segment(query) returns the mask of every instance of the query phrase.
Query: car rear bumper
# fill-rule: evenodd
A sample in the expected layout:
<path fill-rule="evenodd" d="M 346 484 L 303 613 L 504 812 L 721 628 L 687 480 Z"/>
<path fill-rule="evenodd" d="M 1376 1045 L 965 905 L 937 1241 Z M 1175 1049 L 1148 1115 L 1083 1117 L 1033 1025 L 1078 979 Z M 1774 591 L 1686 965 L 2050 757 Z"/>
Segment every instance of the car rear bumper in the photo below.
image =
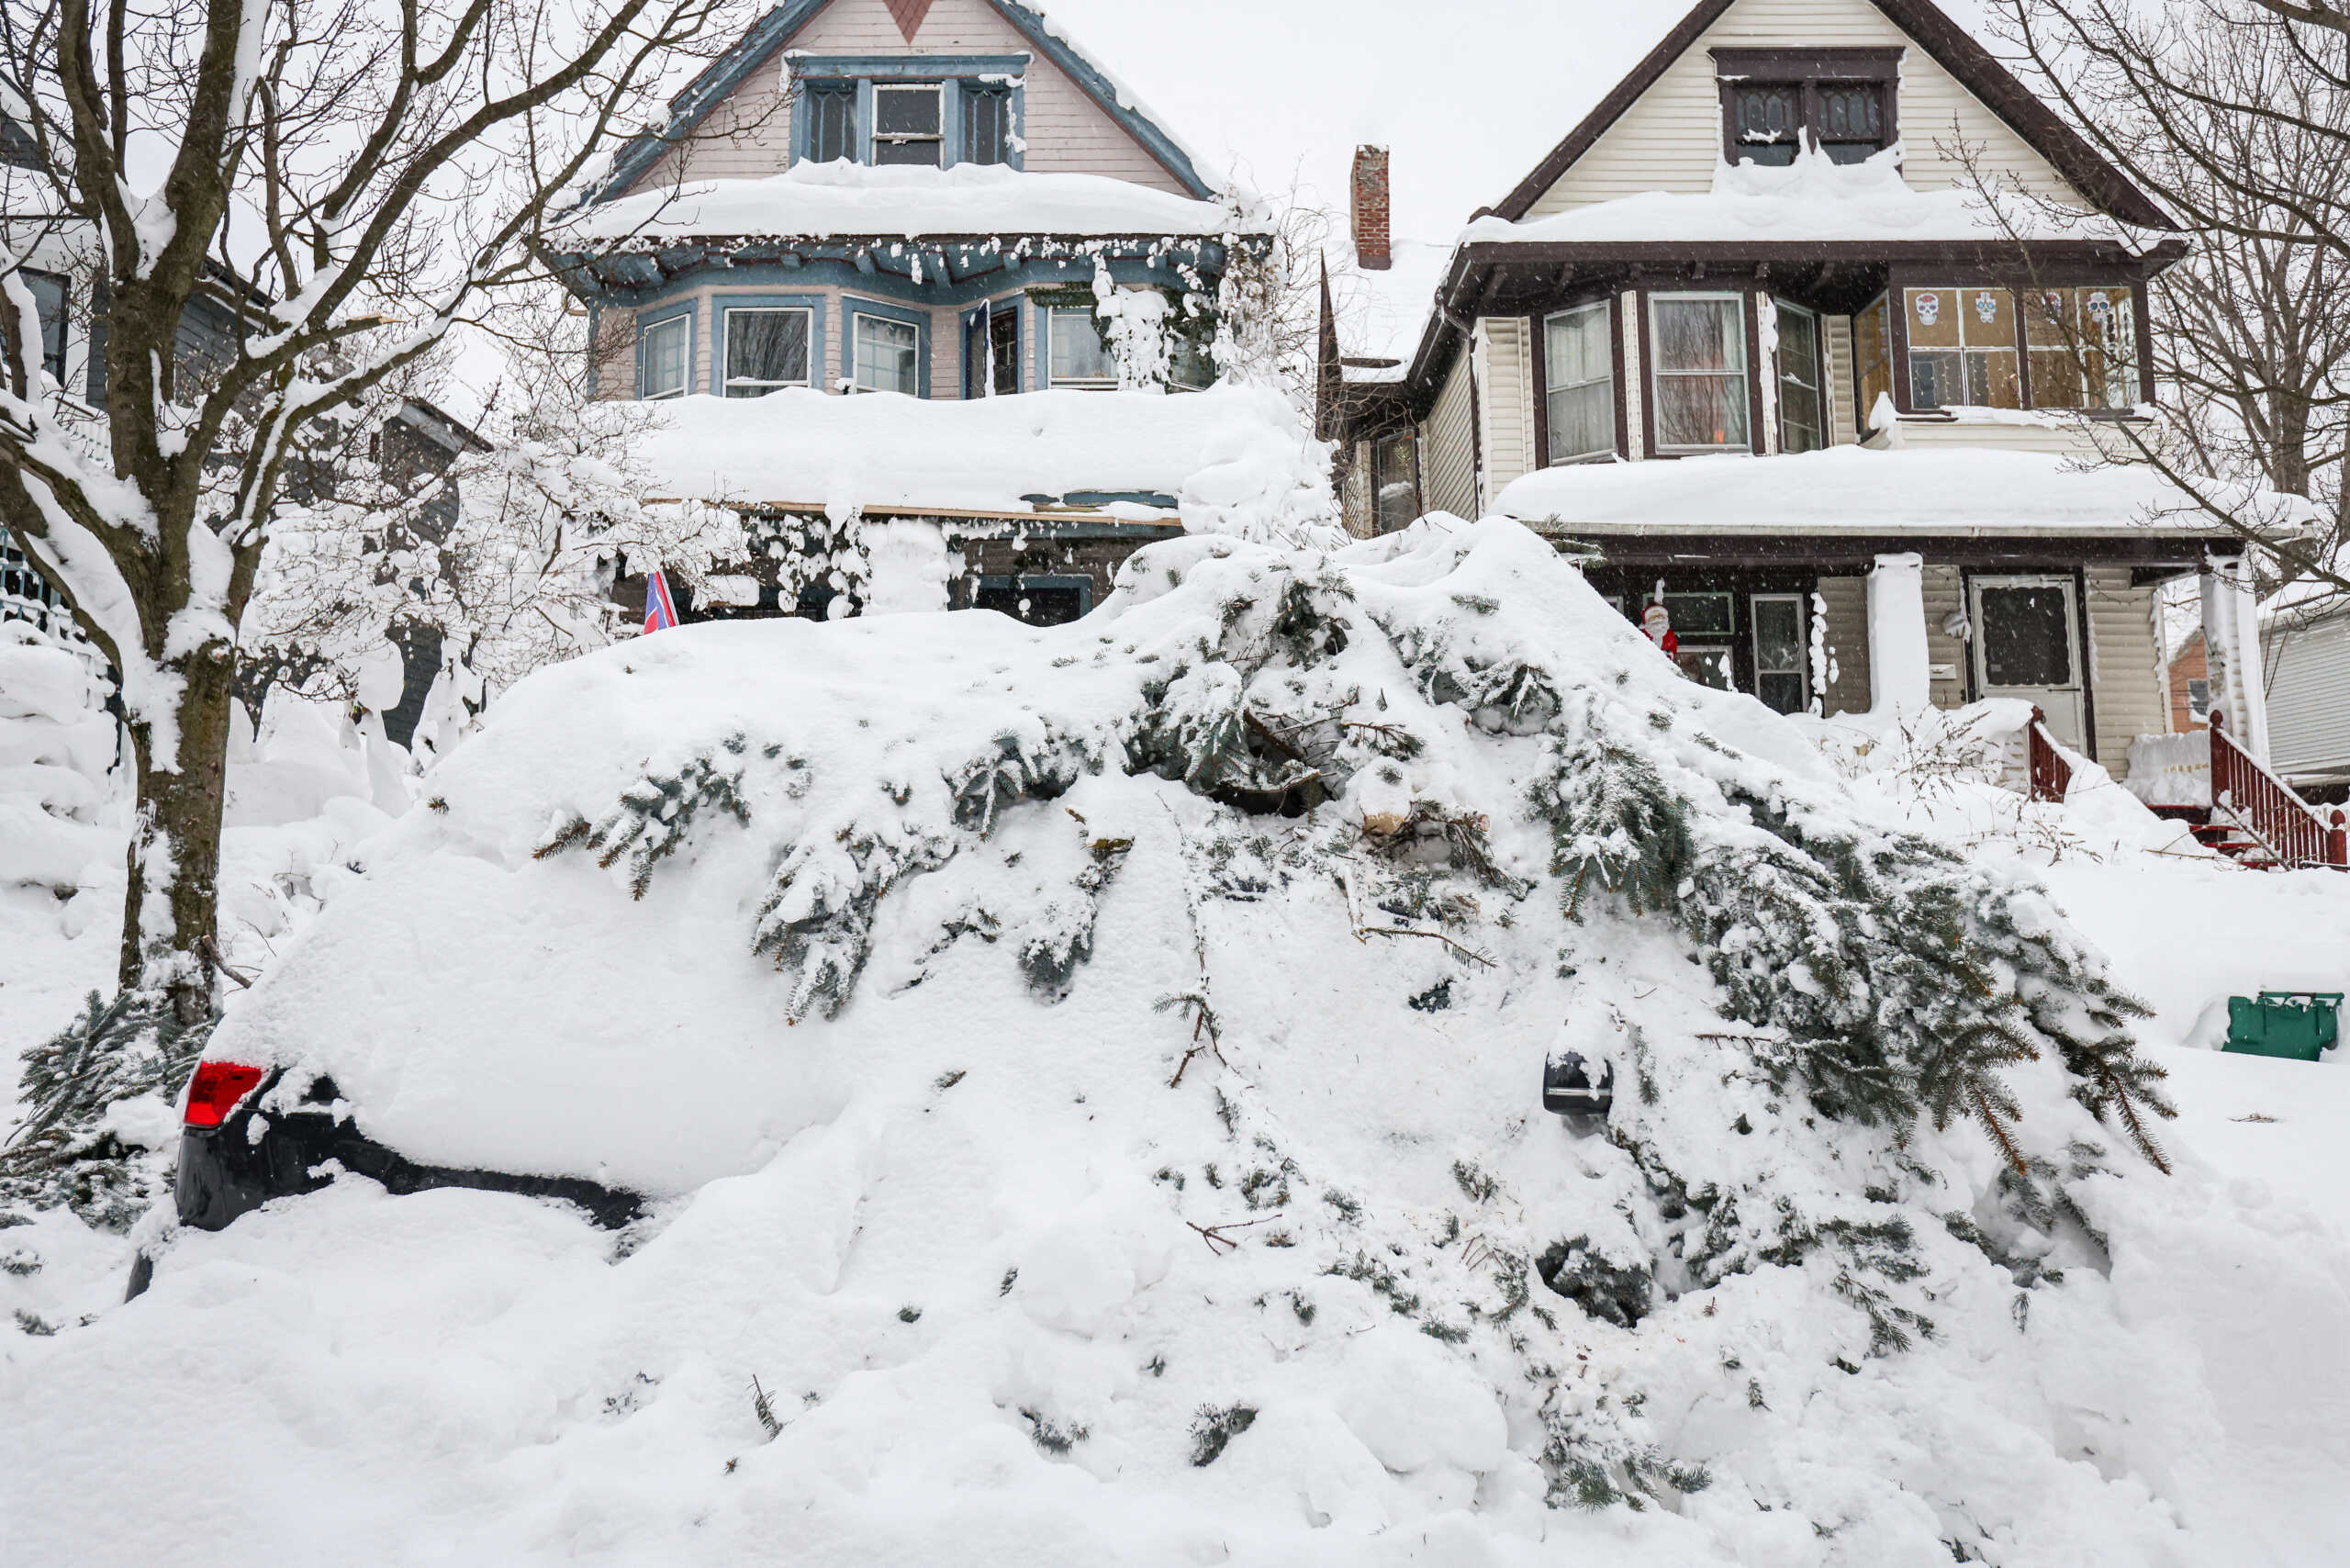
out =
<path fill-rule="evenodd" d="M 272 1199 L 310 1192 L 330 1183 L 338 1169 L 373 1179 L 394 1193 L 406 1194 L 435 1188 L 466 1188 L 556 1199 L 580 1207 L 599 1226 L 616 1229 L 641 1216 L 643 1205 L 638 1195 L 577 1178 L 538 1176 L 419 1164 L 363 1136 L 350 1120 L 323 1110 L 265 1114 L 256 1108 L 276 1080 L 273 1078 L 213 1129 L 184 1128 L 174 1184 L 177 1214 L 183 1226 L 216 1231 Z M 333 1086 L 321 1082 L 310 1091 L 313 1102 L 333 1103 Z"/>

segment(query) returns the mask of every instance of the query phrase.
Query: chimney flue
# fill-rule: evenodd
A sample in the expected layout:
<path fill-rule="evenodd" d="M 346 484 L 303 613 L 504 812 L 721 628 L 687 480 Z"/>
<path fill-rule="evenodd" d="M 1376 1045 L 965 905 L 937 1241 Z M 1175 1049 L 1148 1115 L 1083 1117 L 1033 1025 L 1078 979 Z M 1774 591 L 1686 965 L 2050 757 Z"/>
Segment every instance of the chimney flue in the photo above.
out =
<path fill-rule="evenodd" d="M 1351 182 L 1352 232 L 1359 265 L 1367 270 L 1388 270 L 1392 265 L 1389 162 L 1389 150 L 1383 147 L 1360 146 L 1355 151 Z"/>

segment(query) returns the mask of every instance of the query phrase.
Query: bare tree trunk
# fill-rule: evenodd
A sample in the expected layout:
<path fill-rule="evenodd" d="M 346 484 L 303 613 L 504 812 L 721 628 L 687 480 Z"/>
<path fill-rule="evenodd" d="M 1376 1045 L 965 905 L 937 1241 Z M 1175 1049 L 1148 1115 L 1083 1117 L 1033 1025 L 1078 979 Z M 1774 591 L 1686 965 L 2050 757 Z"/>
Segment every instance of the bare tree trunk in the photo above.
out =
<path fill-rule="evenodd" d="M 122 989 L 162 991 L 180 1024 L 192 1026 L 209 1015 L 214 1002 L 218 952 L 217 892 L 235 657 L 233 651 L 212 644 L 177 666 L 188 684 L 178 710 L 179 736 L 171 771 L 154 767 L 152 734 L 146 725 L 131 726 L 138 770 L 140 821 L 127 849 L 129 876 L 119 980 Z"/>

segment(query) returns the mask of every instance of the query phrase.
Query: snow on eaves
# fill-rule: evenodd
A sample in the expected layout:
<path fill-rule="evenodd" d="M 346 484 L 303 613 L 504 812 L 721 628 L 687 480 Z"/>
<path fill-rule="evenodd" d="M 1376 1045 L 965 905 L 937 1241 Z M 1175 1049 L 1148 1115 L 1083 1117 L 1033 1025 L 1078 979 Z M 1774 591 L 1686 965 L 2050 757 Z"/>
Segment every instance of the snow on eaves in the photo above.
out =
<path fill-rule="evenodd" d="M 1540 528 L 1598 533 L 1677 530 L 1709 534 L 2062 535 L 2129 531 L 2223 537 L 2229 532 L 2153 469 L 2140 465 L 2088 465 L 2059 454 L 1991 450 L 1881 450 L 1846 446 L 1801 454 L 1758 457 L 1737 455 L 1553 467 L 1525 476 L 1502 490 L 1495 510 Z M 2228 487 L 2229 496 L 2266 509 L 2282 521 L 2315 520 L 2308 503 Z"/>
<path fill-rule="evenodd" d="M 803 162 L 781 174 L 756 179 L 700 181 L 641 192 L 582 212 L 571 231 L 583 241 L 616 241 L 639 237 L 724 236 L 792 237 L 1042 234 L 1084 236 L 1138 235 L 1203 238 L 1268 231 L 1270 220 L 1253 206 L 1193 199 L 1102 175 L 1031 173 L 968 163 L 946 170 Z"/>
<path fill-rule="evenodd" d="M 1475 219 L 1460 234 L 1462 244 L 1515 243 L 1900 242 L 1932 241 L 2105 241 L 2140 251 L 2169 236 L 2133 229 L 2098 214 L 2061 211 L 2025 198 L 2005 199 L 1998 211 L 1980 194 L 1965 189 L 1918 190 L 1901 177 L 1898 145 L 1857 165 L 1839 165 L 1807 152 L 1787 168 L 1718 164 L 1712 191 L 1703 196 L 1651 192 L 1515 222 L 1495 216 Z"/>
<path fill-rule="evenodd" d="M 1393 365 L 1346 365 L 1345 379 L 1355 384 L 1402 381 L 1417 349 L 1438 290 L 1445 279 L 1453 252 L 1450 244 L 1399 238 L 1392 242 L 1392 266 L 1371 270 L 1357 263 L 1351 244 L 1340 244 L 1329 258 L 1332 298 L 1342 359 L 1394 360 Z"/>
<path fill-rule="evenodd" d="M 1058 390 L 973 400 L 925 400 L 889 393 L 838 397 L 794 387 L 750 400 L 693 397 L 660 406 L 665 426 L 645 441 L 642 460 L 667 495 L 679 498 L 747 504 L 1027 514 L 1037 510 L 1033 498 L 1099 493 L 1172 497 L 1187 526 L 1249 532 L 1252 521 L 1300 521 L 1326 511 L 1326 457 L 1289 402 L 1270 390 L 1226 384 L 1195 394 Z"/>

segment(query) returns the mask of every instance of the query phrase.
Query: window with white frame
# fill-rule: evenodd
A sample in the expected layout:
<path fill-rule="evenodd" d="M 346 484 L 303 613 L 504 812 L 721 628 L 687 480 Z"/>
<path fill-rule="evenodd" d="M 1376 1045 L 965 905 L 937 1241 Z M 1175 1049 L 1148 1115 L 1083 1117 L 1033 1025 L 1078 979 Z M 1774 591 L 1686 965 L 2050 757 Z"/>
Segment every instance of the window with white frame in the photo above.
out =
<path fill-rule="evenodd" d="M 1545 360 L 1549 462 L 1554 465 L 1614 454 L 1616 448 L 1613 357 L 1610 307 L 1603 301 L 1550 317 L 1545 324 Z"/>
<path fill-rule="evenodd" d="M 732 307 L 722 309 L 723 394 L 729 398 L 757 398 L 781 387 L 810 386 L 812 312 L 801 308 Z"/>
<path fill-rule="evenodd" d="M 1776 302 L 1778 395 L 1781 449 L 1787 453 L 1816 451 L 1826 444 L 1826 431 L 1819 318 L 1809 310 L 1784 302 Z"/>
<path fill-rule="evenodd" d="M 878 165 L 912 165 L 939 167 L 944 163 L 943 102 L 940 84 L 877 84 L 873 89 L 872 163 Z"/>
<path fill-rule="evenodd" d="M 895 392 L 910 396 L 920 396 L 920 331 L 913 324 L 867 313 L 854 315 L 853 380 L 858 390 Z"/>
<path fill-rule="evenodd" d="M 648 399 L 681 398 L 688 391 L 691 352 L 691 318 L 680 314 L 642 328 L 640 339 L 640 397 Z"/>
<path fill-rule="evenodd" d="M 1106 336 L 1091 308 L 1078 307 L 1054 307 L 1048 313 L 1050 384 L 1055 387 L 1114 388 L 1119 385 L 1118 370 Z"/>
<path fill-rule="evenodd" d="M 1651 297 L 1651 390 L 1655 440 L 1659 452 L 1685 454 L 1751 450 L 1744 297 L 1735 294 L 1679 294 Z"/>

